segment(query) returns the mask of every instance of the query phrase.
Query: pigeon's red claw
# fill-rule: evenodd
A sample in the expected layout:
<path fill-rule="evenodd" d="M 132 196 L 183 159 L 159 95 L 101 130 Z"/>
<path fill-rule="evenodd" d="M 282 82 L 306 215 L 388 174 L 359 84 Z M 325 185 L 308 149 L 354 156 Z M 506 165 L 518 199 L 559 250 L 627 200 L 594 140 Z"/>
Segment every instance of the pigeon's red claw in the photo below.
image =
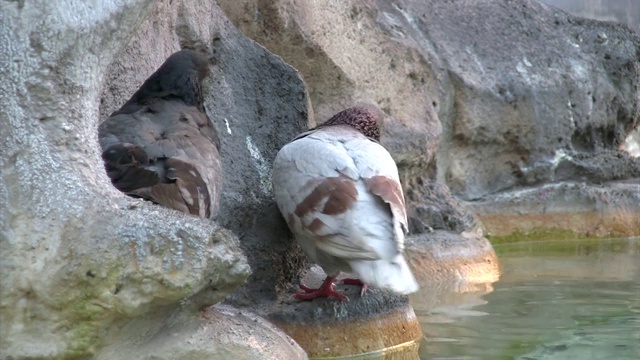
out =
<path fill-rule="evenodd" d="M 294 296 L 298 299 L 305 300 L 311 300 L 320 297 L 333 297 L 339 300 L 345 301 L 349 301 L 348 297 L 335 291 L 335 276 L 327 276 L 322 285 L 317 289 L 313 289 L 301 284 L 300 285 L 300 289 L 303 291 L 298 293 Z"/>
<path fill-rule="evenodd" d="M 359 106 L 342 111 L 318 127 L 300 135 L 281 149 L 274 162 L 272 183 L 277 204 L 295 237 L 311 260 L 320 265 L 327 274 L 331 274 L 317 292 L 304 292 L 295 297 L 304 298 L 323 296 L 328 293 L 335 298 L 333 285 L 335 279 L 334 275 L 341 271 L 354 273 L 365 284 L 405 294 L 417 291 L 418 285 L 403 255 L 403 247 L 407 226 L 405 203 L 396 165 L 388 152 L 378 143 L 383 113 L 375 106 Z"/>
<path fill-rule="evenodd" d="M 364 295 L 368 289 L 368 285 L 360 280 L 361 279 L 351 278 L 346 278 L 342 280 L 342 283 L 348 285 L 356 285 L 361 286 L 360 296 L 364 296 Z"/>

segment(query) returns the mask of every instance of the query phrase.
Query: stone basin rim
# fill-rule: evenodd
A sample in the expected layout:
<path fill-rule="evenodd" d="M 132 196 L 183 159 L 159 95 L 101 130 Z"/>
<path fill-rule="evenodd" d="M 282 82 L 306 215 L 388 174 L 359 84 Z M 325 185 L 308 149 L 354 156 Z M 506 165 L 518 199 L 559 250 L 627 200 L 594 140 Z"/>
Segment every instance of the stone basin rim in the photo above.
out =
<path fill-rule="evenodd" d="M 309 360 L 339 360 L 360 359 L 364 359 L 370 356 L 383 355 L 394 352 L 403 348 L 408 347 L 414 345 L 418 346 L 421 339 L 413 340 L 391 346 L 386 348 L 364 353 L 349 355 L 342 356 L 320 357 L 310 357 Z"/>

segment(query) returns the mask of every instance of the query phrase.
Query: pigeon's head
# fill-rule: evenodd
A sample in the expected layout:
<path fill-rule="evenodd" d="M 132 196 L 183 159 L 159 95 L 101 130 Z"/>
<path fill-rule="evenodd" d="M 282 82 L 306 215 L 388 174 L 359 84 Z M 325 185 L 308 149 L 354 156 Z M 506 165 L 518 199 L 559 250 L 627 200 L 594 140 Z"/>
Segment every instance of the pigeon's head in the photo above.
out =
<path fill-rule="evenodd" d="M 173 54 L 153 73 L 121 108 L 109 116 L 115 116 L 119 114 L 130 114 L 158 99 L 167 100 L 179 100 L 190 106 L 195 106 L 204 112 L 202 80 L 210 74 L 209 65 L 209 60 L 204 53 L 192 50 L 184 49 Z"/>
<path fill-rule="evenodd" d="M 337 125 L 347 125 L 357 130 L 366 136 L 379 142 L 382 123 L 384 116 L 383 112 L 376 106 L 372 104 L 365 104 L 352 107 L 344 110 L 336 114 L 320 126 L 323 127 Z"/>
<path fill-rule="evenodd" d="M 178 77 L 182 74 L 188 74 L 197 78 L 198 82 L 201 81 L 210 74 L 209 66 L 209 62 L 205 54 L 194 50 L 187 49 L 183 49 L 171 55 L 160 68 L 158 71 L 159 74 L 166 74 L 167 77 Z"/>

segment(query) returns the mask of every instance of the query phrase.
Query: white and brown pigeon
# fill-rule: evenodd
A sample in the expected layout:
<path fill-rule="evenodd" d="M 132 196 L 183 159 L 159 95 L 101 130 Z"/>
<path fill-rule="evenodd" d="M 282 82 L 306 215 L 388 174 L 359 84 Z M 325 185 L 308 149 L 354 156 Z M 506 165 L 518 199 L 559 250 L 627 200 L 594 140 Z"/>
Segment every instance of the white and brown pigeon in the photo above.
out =
<path fill-rule="evenodd" d="M 342 300 L 348 300 L 346 296 L 335 291 L 334 285 L 339 272 L 356 273 L 365 291 L 367 284 L 402 294 L 408 294 L 418 290 L 418 285 L 403 255 L 404 238 L 407 231 L 407 218 L 403 193 L 396 164 L 387 150 L 378 143 L 383 114 L 375 105 L 364 105 L 343 110 L 318 127 L 299 135 L 279 151 L 274 162 L 272 183 L 276 201 L 281 212 L 293 234 L 309 258 L 323 268 L 328 277 L 318 290 L 301 285 L 302 292 L 296 294 L 297 299 L 312 299 L 318 297 L 332 297 Z"/>
<path fill-rule="evenodd" d="M 210 219 L 215 215 L 219 199 L 222 180 L 221 164 L 218 151 L 219 141 L 204 107 L 202 85 L 202 80 L 209 75 L 208 59 L 201 53 L 190 50 L 182 50 L 170 56 L 157 71 L 148 78 L 134 95 L 118 110 L 99 126 L 99 138 L 106 170 L 114 186 L 130 196 L 139 197 L 176 210 Z"/>

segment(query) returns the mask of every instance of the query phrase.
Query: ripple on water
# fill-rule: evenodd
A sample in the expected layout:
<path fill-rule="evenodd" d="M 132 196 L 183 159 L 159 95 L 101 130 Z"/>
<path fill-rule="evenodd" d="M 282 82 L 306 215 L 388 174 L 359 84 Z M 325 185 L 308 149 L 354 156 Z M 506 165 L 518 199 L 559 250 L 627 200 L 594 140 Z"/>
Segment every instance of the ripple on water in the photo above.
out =
<path fill-rule="evenodd" d="M 553 251 L 544 251 L 546 243 L 518 245 L 514 244 L 505 249 L 497 248 L 503 269 L 500 281 L 486 291 L 459 293 L 467 301 L 456 301 L 450 293 L 446 302 L 434 306 L 434 301 L 422 302 L 419 294 L 411 299 L 425 335 L 420 348 L 420 358 L 425 359 L 520 359 L 524 360 L 545 359 L 597 359 L 640 360 L 640 239 L 621 240 L 601 240 L 599 244 L 568 242 L 570 246 L 558 246 L 558 242 L 553 243 Z"/>

